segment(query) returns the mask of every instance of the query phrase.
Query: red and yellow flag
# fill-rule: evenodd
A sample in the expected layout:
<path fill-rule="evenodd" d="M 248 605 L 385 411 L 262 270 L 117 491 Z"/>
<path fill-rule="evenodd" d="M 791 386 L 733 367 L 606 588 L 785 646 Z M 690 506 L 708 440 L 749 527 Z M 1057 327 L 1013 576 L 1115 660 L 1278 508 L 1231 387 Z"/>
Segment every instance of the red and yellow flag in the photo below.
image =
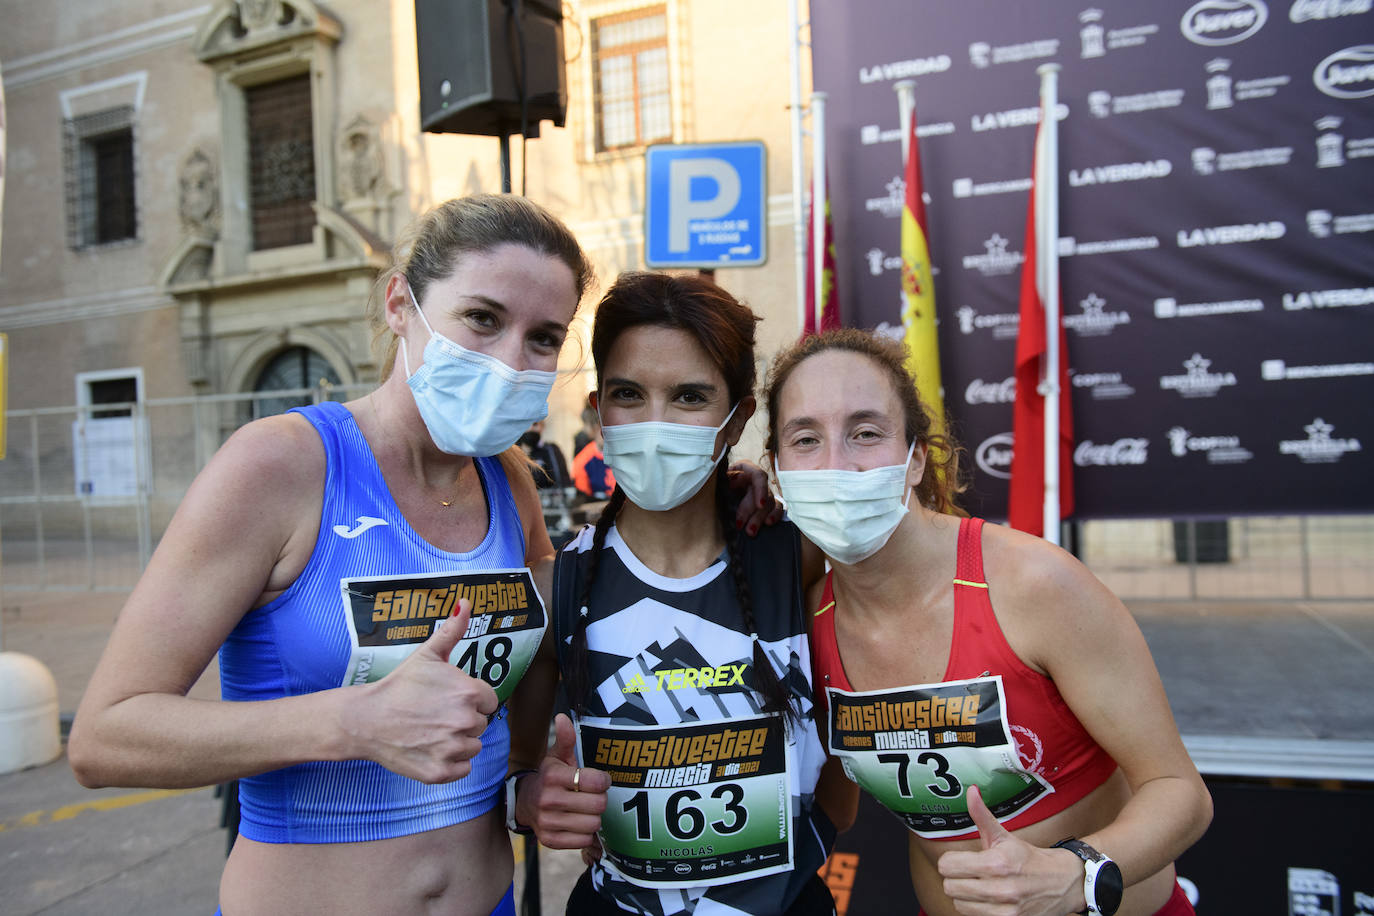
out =
<path fill-rule="evenodd" d="M 908 368 L 915 379 L 920 397 L 932 410 L 935 420 L 932 433 L 945 433 L 945 424 L 936 322 L 935 298 L 928 239 L 928 226 L 924 204 L 915 113 L 913 109 L 911 120 L 907 159 L 905 169 L 905 200 L 901 219 L 902 288 L 904 303 L 902 319 L 909 356 Z"/>
<path fill-rule="evenodd" d="M 815 236 L 814 220 L 808 220 L 808 228 L 806 258 L 806 311 L 803 335 L 840 327 L 842 323 L 840 313 L 841 308 L 836 281 L 836 254 L 827 179 L 825 183 L 825 195 L 822 203 L 824 220 L 820 301 L 820 327 L 817 326 L 816 272 L 814 268 Z"/>

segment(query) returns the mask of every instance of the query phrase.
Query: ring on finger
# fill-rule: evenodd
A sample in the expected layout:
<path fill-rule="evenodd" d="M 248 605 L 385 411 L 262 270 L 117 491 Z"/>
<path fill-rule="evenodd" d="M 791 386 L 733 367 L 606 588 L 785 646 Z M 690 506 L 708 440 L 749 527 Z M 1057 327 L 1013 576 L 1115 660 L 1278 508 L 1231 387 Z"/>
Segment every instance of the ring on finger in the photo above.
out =
<path fill-rule="evenodd" d="M 573 792 L 580 792 L 580 786 L 581 768 L 577 766 L 574 770 L 571 787 Z"/>

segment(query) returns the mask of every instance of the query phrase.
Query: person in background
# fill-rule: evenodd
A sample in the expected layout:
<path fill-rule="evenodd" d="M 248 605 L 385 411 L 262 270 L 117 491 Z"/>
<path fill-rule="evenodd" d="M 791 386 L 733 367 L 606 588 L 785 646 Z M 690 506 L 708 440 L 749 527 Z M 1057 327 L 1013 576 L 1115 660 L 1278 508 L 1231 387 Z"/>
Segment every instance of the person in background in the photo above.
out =
<path fill-rule="evenodd" d="M 574 456 L 578 455 L 584 448 L 599 435 L 600 423 L 597 412 L 594 408 L 587 406 L 581 410 L 581 427 L 576 434 L 574 440 L 573 452 Z"/>
<path fill-rule="evenodd" d="M 601 427 L 599 421 L 590 427 L 590 439 L 577 453 L 574 459 L 572 472 L 574 485 L 584 500 L 605 500 L 615 488 L 615 479 L 612 470 L 607 466 L 602 448 L 603 443 Z M 595 417 L 597 410 L 588 408 Z"/>
<path fill-rule="evenodd" d="M 371 394 L 345 404 L 327 402 L 254 421 L 235 432 L 192 483 L 119 618 L 75 717 L 67 752 L 76 777 L 85 786 L 196 787 L 238 780 L 242 820 L 220 884 L 220 903 L 227 914 L 305 914 L 443 913 L 447 916 L 514 916 L 512 850 L 500 801 L 511 745 L 546 748 L 554 682 L 523 674 L 541 643 L 542 628 L 512 648 L 508 639 L 495 663 L 467 671 L 455 650 L 476 610 L 455 590 L 417 587 L 416 581 L 524 567 L 547 572 L 553 552 L 527 462 L 514 445 L 531 423 L 544 417 L 560 351 L 592 271 L 568 227 L 538 205 L 513 195 L 478 195 L 438 205 L 410 226 L 369 307 L 383 380 Z M 377 620 L 403 620 L 409 654 L 378 680 L 359 634 L 381 637 Z M 185 695 L 218 651 L 223 700 L 206 702 Z M 511 689 L 509 718 L 497 705 Z"/>
<path fill-rule="evenodd" d="M 909 876 L 926 914 L 1180 916 L 1194 912 L 1175 877 L 1174 860 L 1202 835 L 1211 819 L 1211 797 L 1182 743 L 1150 651 L 1129 612 L 1077 559 L 1040 538 L 967 516 L 956 504 L 959 450 L 946 437 L 934 435 L 899 346 L 853 328 L 807 337 L 775 358 L 765 387 L 770 428 L 766 442 L 789 518 L 824 552 L 833 569 L 809 593 L 818 702 L 829 706 L 829 748 L 852 778 L 909 826 Z"/>
<path fill-rule="evenodd" d="M 567 464 L 561 449 L 555 443 L 542 439 L 545 421 L 539 420 L 532 424 L 527 432 L 520 437 L 519 444 L 527 457 L 539 467 L 539 471 L 534 474 L 536 485 L 540 490 L 551 489 L 560 489 L 571 485 Z"/>

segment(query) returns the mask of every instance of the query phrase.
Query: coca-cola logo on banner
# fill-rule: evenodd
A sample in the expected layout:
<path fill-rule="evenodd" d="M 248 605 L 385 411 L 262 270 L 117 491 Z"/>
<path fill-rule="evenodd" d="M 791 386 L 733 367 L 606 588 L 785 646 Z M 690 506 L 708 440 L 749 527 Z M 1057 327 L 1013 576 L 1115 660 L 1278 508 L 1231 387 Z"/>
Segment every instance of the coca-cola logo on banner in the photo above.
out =
<path fill-rule="evenodd" d="M 973 379 L 965 389 L 965 402 L 970 405 L 987 404 L 1000 404 L 1013 403 L 1015 399 L 1016 383 L 1014 376 L 1009 376 L 1000 382 L 985 381 L 980 378 Z"/>
<path fill-rule="evenodd" d="M 1374 45 L 1358 45 L 1340 50 L 1323 59 L 1314 70 L 1313 79 L 1316 86 L 1320 91 L 1332 97 L 1346 99 L 1358 99 L 1374 95 Z"/>
<path fill-rule="evenodd" d="M 1215 46 L 1239 43 L 1253 36 L 1263 27 L 1268 18 L 1268 8 L 1262 0 L 1202 0 L 1186 11 L 1180 23 L 1181 31 L 1188 40 L 1199 45 Z"/>
<path fill-rule="evenodd" d="M 1096 443 L 1090 440 L 1081 441 L 1074 450 L 1074 464 L 1080 467 L 1097 466 L 1144 466 L 1148 459 L 1149 438 L 1125 437 L 1110 443 Z"/>

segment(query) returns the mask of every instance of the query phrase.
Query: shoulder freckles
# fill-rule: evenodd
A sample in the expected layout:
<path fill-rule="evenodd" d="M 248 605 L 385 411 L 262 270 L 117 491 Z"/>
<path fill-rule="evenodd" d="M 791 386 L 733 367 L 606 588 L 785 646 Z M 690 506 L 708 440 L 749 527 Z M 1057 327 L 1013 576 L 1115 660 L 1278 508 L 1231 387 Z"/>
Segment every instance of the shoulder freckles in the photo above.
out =
<path fill-rule="evenodd" d="M 983 540 L 985 573 L 993 589 L 1023 601 L 1063 603 L 1065 599 L 1104 587 L 1076 557 L 1039 537 L 999 525 L 984 526 Z"/>
<path fill-rule="evenodd" d="M 296 484 L 323 479 L 325 460 L 324 448 L 319 435 L 309 421 L 297 414 L 284 414 L 252 421 L 234 432 L 217 453 L 213 462 L 228 472 L 259 478 L 266 486 L 275 482 Z"/>

